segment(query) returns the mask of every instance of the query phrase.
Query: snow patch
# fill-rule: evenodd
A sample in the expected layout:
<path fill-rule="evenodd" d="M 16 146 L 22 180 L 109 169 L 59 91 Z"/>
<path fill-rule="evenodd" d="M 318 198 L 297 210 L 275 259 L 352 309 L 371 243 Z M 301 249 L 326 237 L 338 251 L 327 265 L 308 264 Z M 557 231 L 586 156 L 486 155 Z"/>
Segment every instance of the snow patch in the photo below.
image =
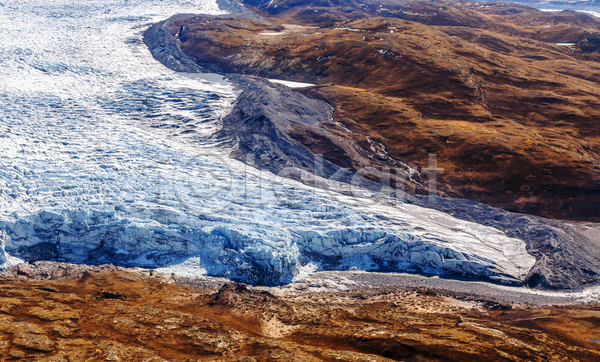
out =
<path fill-rule="evenodd" d="M 301 88 L 315 86 L 315 85 L 316 84 L 291 81 L 275 79 L 268 79 L 270 82 L 285 85 L 291 88 Z"/>

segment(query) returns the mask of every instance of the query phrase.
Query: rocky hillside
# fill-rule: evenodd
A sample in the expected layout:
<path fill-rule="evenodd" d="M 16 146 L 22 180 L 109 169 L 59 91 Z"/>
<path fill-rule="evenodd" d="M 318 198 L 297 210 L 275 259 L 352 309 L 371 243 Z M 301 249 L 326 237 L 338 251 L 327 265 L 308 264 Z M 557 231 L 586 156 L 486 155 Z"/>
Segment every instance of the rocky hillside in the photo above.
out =
<path fill-rule="evenodd" d="M 571 220 L 600 220 L 597 206 L 600 201 L 600 146 L 598 117 L 600 113 L 600 55 L 599 48 L 600 20 L 586 14 L 570 12 L 546 13 L 531 8 L 503 3 L 401 2 L 316 1 L 311 3 L 283 0 L 266 2 L 246 1 L 263 19 L 236 16 L 224 17 L 193 17 L 171 22 L 168 30 L 180 43 L 180 50 L 208 71 L 233 73 L 316 83 L 315 87 L 302 90 L 306 95 L 326 101 L 334 107 L 333 122 L 320 122 L 321 131 L 313 132 L 299 127 L 288 131 L 291 138 L 336 165 L 355 170 L 367 167 L 399 167 L 404 170 L 426 166 L 429 153 L 435 153 L 444 172 L 439 178 L 441 195 L 471 199 L 509 210 Z M 405 174 L 397 180 L 407 191 L 420 192 L 425 176 L 417 175 L 409 179 Z M 378 175 L 367 172 L 366 176 L 376 180 Z"/>
<path fill-rule="evenodd" d="M 0 280 L 0 358 L 4 361 L 32 360 L 45 361 L 373 361 L 546 361 L 551 360 L 596 361 L 600 353 L 600 345 L 596 342 L 600 313 L 597 305 L 558 307 L 531 306 L 461 293 L 441 292 L 421 288 L 403 289 L 389 288 L 336 291 L 314 279 L 308 287 L 321 286 L 321 291 L 290 291 L 249 287 L 239 284 L 208 284 L 201 287 L 187 287 L 166 283 L 166 276 L 101 267 L 82 272 L 68 267 L 55 268 L 44 265 L 29 266 L 21 265 Z"/>

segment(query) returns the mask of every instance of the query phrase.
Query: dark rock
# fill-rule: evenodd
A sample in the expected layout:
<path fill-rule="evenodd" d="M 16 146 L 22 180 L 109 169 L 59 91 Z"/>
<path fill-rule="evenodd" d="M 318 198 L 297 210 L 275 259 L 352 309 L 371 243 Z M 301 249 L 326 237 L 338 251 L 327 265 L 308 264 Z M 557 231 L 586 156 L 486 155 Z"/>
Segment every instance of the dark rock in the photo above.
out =
<path fill-rule="evenodd" d="M 180 21 L 194 17 L 191 15 L 181 14 L 183 15 L 177 15 L 157 24 L 154 25 L 144 32 L 144 41 L 154 57 L 167 67 L 175 71 L 192 73 L 205 72 L 205 69 L 195 64 L 193 60 L 182 52 L 178 44 L 170 31 L 174 23 Z"/>
<path fill-rule="evenodd" d="M 318 132 L 327 132 L 320 127 L 319 123 L 328 121 L 332 113 L 331 107 L 325 102 L 313 99 L 296 92 L 285 86 L 272 83 L 262 79 L 248 78 L 233 75 L 232 79 L 238 88 L 243 90 L 231 112 L 223 120 L 223 128 L 212 137 L 228 140 L 237 147 L 230 155 L 235 158 L 261 169 L 266 169 L 276 174 L 293 169 L 304 170 L 325 177 L 333 175 L 339 167 L 315 155 L 304 146 L 290 137 L 295 128 L 305 128 Z M 294 178 L 299 179 L 302 177 L 297 174 Z"/>
<path fill-rule="evenodd" d="M 208 303 L 210 306 L 219 305 L 223 305 L 231 307 L 236 307 L 252 302 L 257 302 L 274 301 L 278 299 L 276 296 L 266 291 L 249 290 L 246 285 L 237 283 L 227 283 L 221 287 Z"/>
<path fill-rule="evenodd" d="M 127 298 L 127 297 L 125 294 L 117 292 L 114 292 L 103 290 L 99 293 L 99 296 L 103 299 L 118 299 L 123 300 Z"/>
<path fill-rule="evenodd" d="M 502 301 L 497 301 L 487 300 L 482 303 L 482 306 L 486 309 L 490 310 L 501 311 L 512 310 L 513 307 L 510 303 Z"/>

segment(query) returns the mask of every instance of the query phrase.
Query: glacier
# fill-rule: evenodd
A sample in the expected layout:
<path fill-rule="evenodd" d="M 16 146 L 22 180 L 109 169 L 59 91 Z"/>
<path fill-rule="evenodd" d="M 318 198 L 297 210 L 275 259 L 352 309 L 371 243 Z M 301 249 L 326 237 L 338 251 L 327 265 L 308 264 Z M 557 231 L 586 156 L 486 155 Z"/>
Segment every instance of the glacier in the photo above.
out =
<path fill-rule="evenodd" d="M 51 259 L 64 261 L 94 263 L 111 262 L 126 266 L 163 267 L 162 271 L 187 273 L 191 269 L 198 270 L 200 274 L 216 275 L 258 284 L 278 284 L 290 282 L 304 266 L 315 262 L 322 269 L 407 270 L 480 276 L 509 281 L 522 281 L 536 260 L 527 253 L 524 241 L 509 236 L 494 228 L 454 218 L 442 212 L 410 204 L 380 202 L 371 205 L 370 200 L 308 188 L 303 184 L 290 180 L 279 179 L 274 189 L 259 189 L 265 175 L 246 173 L 245 179 L 234 180 L 234 189 L 247 189 L 248 193 L 236 194 L 227 205 L 220 205 L 225 199 L 203 200 L 190 200 L 184 205 L 175 197 L 176 189 L 163 193 L 160 202 L 140 207 L 142 203 L 108 205 L 92 207 L 44 210 L 29 214 L 16 212 L 0 221 L 0 228 L 7 230 L 11 238 L 6 250 L 28 260 Z M 204 213 L 199 208 L 207 208 L 210 203 L 213 208 Z"/>
<path fill-rule="evenodd" d="M 171 71 L 156 61 L 142 42 L 142 31 L 154 22 L 177 13 L 220 13 L 215 1 L 134 0 L 124 2 L 91 0 L 84 3 L 6 0 L 0 6 L 0 216 L 1 261 L 5 267 L 22 261 L 51 260 L 95 264 L 109 262 L 124 266 L 141 266 L 184 275 L 215 275 L 256 284 L 284 284 L 307 270 L 404 270 L 440 274 L 455 274 L 518 283 L 523 281 L 537 260 L 527 252 L 525 241 L 489 226 L 453 217 L 447 213 L 364 191 L 357 195 L 320 189 L 254 168 L 228 157 L 228 151 L 209 136 L 219 129 L 219 121 L 236 100 L 237 92 L 228 82 L 216 82 Z"/>

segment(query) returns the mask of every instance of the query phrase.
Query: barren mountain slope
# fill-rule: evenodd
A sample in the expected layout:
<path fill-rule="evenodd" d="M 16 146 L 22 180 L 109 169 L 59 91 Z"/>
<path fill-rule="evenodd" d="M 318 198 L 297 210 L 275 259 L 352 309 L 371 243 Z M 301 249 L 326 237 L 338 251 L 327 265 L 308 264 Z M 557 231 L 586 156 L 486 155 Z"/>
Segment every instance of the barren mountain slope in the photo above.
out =
<path fill-rule="evenodd" d="M 178 22 L 171 30 L 181 43 L 181 49 L 208 70 L 318 83 L 316 87 L 302 90 L 307 94 L 327 101 L 335 107 L 334 124 L 322 124 L 336 137 L 299 130 L 291 135 L 297 140 L 335 164 L 356 169 L 367 166 L 388 167 L 406 163 L 411 166 L 426 166 L 428 154 L 437 153 L 440 167 L 444 168 L 439 189 L 449 196 L 467 198 L 511 210 L 564 219 L 599 220 L 598 212 L 600 167 L 597 160 L 600 150 L 598 117 L 600 113 L 600 65 L 598 61 L 597 36 L 600 32 L 600 21 L 589 15 L 570 12 L 551 14 L 520 6 L 501 3 L 486 3 L 484 7 L 470 3 L 410 3 L 391 2 L 383 7 L 352 2 L 324 2 L 305 6 L 289 1 L 277 1 L 269 3 L 250 3 L 271 23 L 258 23 L 233 17 L 197 17 Z M 407 190 L 420 191 L 414 183 L 407 183 Z M 357 145 L 371 154 L 367 156 L 355 150 Z M 572 47 L 556 43 L 576 43 Z M 277 35 L 264 35 L 270 32 L 282 32 Z M 288 26 L 297 22 L 304 26 Z"/>
<path fill-rule="evenodd" d="M 380 289 L 282 294 L 233 284 L 224 285 L 220 290 L 172 285 L 142 274 L 108 269 L 79 275 L 71 270 L 70 277 L 55 281 L 41 280 L 31 268 L 21 266 L 16 277 L 0 281 L 0 358 L 7 361 L 28 360 L 53 361 L 298 361 L 523 361 L 546 361 L 551 360 L 596 361 L 600 354 L 600 345 L 589 340 L 597 337 L 600 314 L 597 305 L 562 307 L 533 307 L 457 293 L 442 293 L 424 289 Z"/>

